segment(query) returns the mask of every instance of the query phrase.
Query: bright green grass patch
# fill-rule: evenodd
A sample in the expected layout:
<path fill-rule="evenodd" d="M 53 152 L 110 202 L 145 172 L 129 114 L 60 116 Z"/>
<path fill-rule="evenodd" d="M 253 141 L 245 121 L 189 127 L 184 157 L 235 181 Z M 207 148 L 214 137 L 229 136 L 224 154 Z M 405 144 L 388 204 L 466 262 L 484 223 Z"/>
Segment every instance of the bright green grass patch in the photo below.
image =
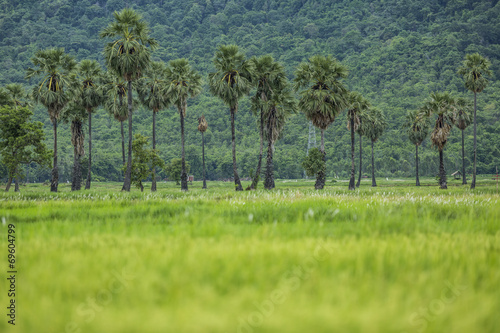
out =
<path fill-rule="evenodd" d="M 0 250 L 7 253 L 6 224 L 15 223 L 17 232 L 18 308 L 15 328 L 7 324 L 6 310 L 0 323 L 1 332 L 500 332 L 500 270 L 500 199 L 493 184 L 485 184 L 472 191 L 459 185 L 443 192 L 435 187 L 385 186 L 373 189 L 367 186 L 351 193 L 343 184 L 330 183 L 324 191 L 311 191 L 312 182 L 303 182 L 278 182 L 275 191 L 234 192 L 229 183 L 209 183 L 209 191 L 201 190 L 197 183 L 185 194 L 172 184 L 162 184 L 157 193 L 119 193 L 120 184 L 97 184 L 92 191 L 49 193 L 46 187 L 29 185 L 21 194 L 0 194 L 0 215 L 7 223 L 0 226 Z M 3 260 L 0 307 L 7 307 L 6 253 Z"/>

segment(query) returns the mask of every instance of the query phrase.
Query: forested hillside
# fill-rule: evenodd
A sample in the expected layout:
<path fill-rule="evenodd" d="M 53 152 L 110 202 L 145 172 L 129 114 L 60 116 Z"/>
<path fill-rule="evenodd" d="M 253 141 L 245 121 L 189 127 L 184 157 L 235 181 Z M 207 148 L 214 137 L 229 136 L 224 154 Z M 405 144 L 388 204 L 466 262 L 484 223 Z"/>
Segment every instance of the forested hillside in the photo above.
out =
<path fill-rule="evenodd" d="M 186 157 L 196 178 L 201 178 L 201 136 L 197 129 L 197 118 L 204 114 L 209 126 L 205 135 L 208 179 L 231 178 L 232 171 L 230 117 L 228 107 L 209 93 L 207 87 L 208 73 L 213 70 L 212 60 L 217 45 L 234 43 L 241 47 L 248 57 L 270 54 L 284 65 L 289 78 L 293 79 L 295 69 L 300 62 L 315 54 L 331 54 L 350 68 L 346 84 L 349 89 L 359 91 L 387 115 L 388 127 L 374 148 L 377 175 L 387 177 L 412 176 L 415 168 L 414 148 L 401 128 L 407 111 L 418 108 L 433 91 L 446 91 L 472 100 L 473 94 L 466 91 L 461 77 L 456 73 L 466 54 L 477 52 L 489 59 L 494 75 L 485 91 L 478 95 L 478 173 L 493 173 L 496 166 L 500 166 L 500 66 L 500 4 L 496 1 L 457 0 L 453 1 L 393 0 L 352 1 L 304 0 L 184 0 L 127 1 L 109 0 L 0 0 L 0 86 L 15 82 L 30 85 L 24 78 L 35 50 L 51 47 L 62 47 L 78 60 L 95 59 L 104 64 L 102 53 L 105 42 L 98 35 L 113 19 L 112 13 L 127 5 L 142 14 L 159 46 L 153 53 L 153 59 L 166 62 L 184 56 L 201 73 L 205 81 L 204 93 L 190 101 L 186 121 Z M 100 109 L 93 117 L 93 167 L 94 179 L 118 180 L 122 178 L 121 144 L 119 123 Z M 290 118 L 276 147 L 274 164 L 277 178 L 298 178 L 303 176 L 302 161 L 306 154 L 308 135 L 308 122 L 301 113 Z M 247 177 L 256 164 L 259 148 L 258 120 L 251 114 L 249 97 L 241 101 L 236 117 L 238 166 L 242 177 Z M 326 133 L 327 175 L 347 178 L 350 165 L 350 139 L 345 113 L 340 115 Z M 180 125 L 178 112 L 172 107 L 159 113 L 157 119 L 157 147 L 166 162 L 180 156 Z M 59 154 L 61 181 L 70 180 L 73 151 L 68 123 L 59 126 Z M 445 161 L 448 171 L 461 170 L 461 134 L 455 127 L 445 150 Z M 438 171 L 438 154 L 426 138 L 420 152 L 422 175 L 436 175 Z M 134 133 L 151 136 L 152 113 L 142 108 L 134 110 Z M 37 105 L 34 119 L 44 122 L 49 146 L 52 139 L 50 120 L 45 109 Z M 472 126 L 466 129 L 467 171 L 472 170 Z M 30 181 L 49 179 L 50 171 L 31 167 Z M 365 140 L 363 173 L 369 173 L 369 141 Z"/>

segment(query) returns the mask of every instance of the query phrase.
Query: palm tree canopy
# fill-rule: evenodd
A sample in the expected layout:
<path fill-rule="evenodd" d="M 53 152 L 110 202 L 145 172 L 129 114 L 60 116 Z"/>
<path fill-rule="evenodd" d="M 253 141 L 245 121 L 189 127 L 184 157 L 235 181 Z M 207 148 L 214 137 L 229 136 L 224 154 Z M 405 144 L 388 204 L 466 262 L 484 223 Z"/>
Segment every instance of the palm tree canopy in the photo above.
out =
<path fill-rule="evenodd" d="M 168 99 L 167 90 L 168 86 L 166 78 L 166 65 L 162 62 L 152 62 L 150 66 L 146 71 L 144 76 L 139 80 L 137 91 L 142 104 L 146 107 L 154 112 L 167 108 L 171 103 L 169 97 Z"/>
<path fill-rule="evenodd" d="M 373 141 L 371 142 L 376 142 L 380 137 L 383 133 L 387 125 L 386 117 L 382 111 L 377 108 L 373 107 L 367 110 L 368 116 L 368 120 L 366 128 L 366 132 L 365 135 Z"/>
<path fill-rule="evenodd" d="M 47 107 L 50 117 L 53 122 L 59 118 L 59 114 L 61 110 L 70 99 L 72 91 L 77 89 L 77 84 L 75 71 L 77 64 L 73 57 L 65 53 L 63 48 L 49 48 L 51 49 L 38 50 L 31 60 L 35 68 L 27 68 L 26 78 L 30 79 L 41 76 L 43 78 L 33 87 L 32 96 L 35 101 L 42 104 Z"/>
<path fill-rule="evenodd" d="M 454 120 L 455 125 L 461 130 L 465 130 L 472 122 L 473 118 L 471 114 L 472 107 L 472 103 L 468 100 L 463 98 L 457 98 L 456 101 L 455 105 L 456 109 L 456 112 Z"/>
<path fill-rule="evenodd" d="M 106 45 L 104 51 L 105 61 L 109 69 L 113 71 L 119 76 L 128 81 L 134 80 L 140 77 L 142 73 L 149 66 L 151 49 L 155 49 L 158 45 L 155 39 L 148 36 L 150 32 L 146 23 L 142 20 L 142 16 L 130 8 L 126 8 L 119 12 L 114 12 L 114 21 L 100 33 L 100 38 L 112 38 L 113 40 Z"/>
<path fill-rule="evenodd" d="M 489 68 L 491 64 L 489 60 L 476 53 L 473 54 L 467 54 L 465 59 L 463 62 L 463 66 L 459 69 L 458 73 L 463 76 L 465 83 L 465 87 L 469 90 L 476 93 L 480 93 L 485 89 L 488 84 L 487 76 L 491 76 L 493 74 Z"/>
<path fill-rule="evenodd" d="M 264 126 L 265 128 L 264 135 L 265 139 L 274 142 L 278 140 L 286 122 L 291 115 L 297 112 L 297 103 L 290 89 L 284 88 L 279 94 L 277 93 L 272 95 L 270 100 L 264 102 L 263 107 Z"/>
<path fill-rule="evenodd" d="M 456 112 L 455 100 L 448 92 L 442 93 L 435 92 L 431 94 L 430 99 L 426 101 L 424 105 L 420 110 L 420 114 L 429 117 L 433 114 L 437 115 L 437 117 L 434 128 L 431 134 L 432 145 L 437 147 L 440 152 L 443 149 L 448 137 L 454 123 Z"/>
<path fill-rule="evenodd" d="M 417 110 L 410 110 L 405 117 L 405 121 L 402 128 L 405 128 L 409 138 L 412 143 L 416 145 L 420 145 L 427 136 L 430 130 L 430 126 L 431 126 L 429 117 L 423 115 Z"/>
<path fill-rule="evenodd" d="M 360 93 L 355 91 L 352 91 L 348 93 L 346 101 L 347 105 L 348 112 L 347 117 L 348 121 L 347 124 L 347 128 L 350 129 L 351 118 L 354 120 L 354 130 L 356 131 L 360 124 L 360 118 L 359 114 L 362 112 L 367 110 L 370 106 L 369 101 L 363 97 Z"/>
<path fill-rule="evenodd" d="M 123 78 L 114 76 L 108 72 L 104 77 L 103 93 L 105 97 L 104 107 L 107 112 L 111 115 L 118 121 L 124 121 L 128 119 L 128 110 L 127 103 L 122 102 L 127 100 L 127 95 L 128 91 L 127 82 Z"/>
<path fill-rule="evenodd" d="M 257 90 L 255 96 L 251 99 L 270 99 L 272 94 L 285 88 L 288 84 L 284 68 L 281 63 L 275 61 L 271 55 L 265 55 L 258 58 L 254 56 L 250 60 L 250 61 L 255 69 L 254 75 L 255 83 Z M 258 113 L 261 108 L 251 110 L 255 113 Z"/>
<path fill-rule="evenodd" d="M 299 64 L 295 74 L 295 91 L 303 89 L 300 93 L 299 107 L 305 114 L 308 119 L 312 121 L 315 126 L 325 130 L 335 119 L 337 115 L 346 105 L 346 97 L 347 91 L 340 79 L 347 77 L 348 72 L 347 67 L 343 66 L 340 62 L 330 56 L 315 55 L 310 58 L 308 62 L 303 62 Z"/>
<path fill-rule="evenodd" d="M 98 62 L 94 60 L 89 60 L 85 59 L 80 62 L 78 66 L 78 76 L 81 86 L 79 99 L 79 103 L 89 112 L 96 108 L 104 102 L 104 96 L 103 89 L 100 84 L 103 80 L 103 72 Z"/>
<path fill-rule="evenodd" d="M 203 133 L 207 130 L 208 126 L 208 124 L 203 114 L 202 116 L 198 118 L 199 125 L 198 126 L 198 131 L 202 132 Z"/>
<path fill-rule="evenodd" d="M 187 59 L 182 58 L 170 61 L 166 70 L 166 80 L 170 83 L 168 87 L 167 94 L 171 99 L 173 103 L 177 106 L 178 110 L 184 112 L 183 116 L 185 116 L 186 109 L 185 104 L 188 97 L 192 98 L 201 93 L 202 83 L 202 79 L 198 72 L 191 67 Z"/>
<path fill-rule="evenodd" d="M 238 100 L 242 97 L 250 92 L 254 75 L 254 64 L 250 61 L 246 60 L 245 55 L 239 51 L 238 46 L 234 45 L 220 45 L 217 50 L 213 62 L 216 71 L 209 74 L 209 87 L 210 91 L 214 96 L 218 97 L 227 105 L 231 108 L 236 107 Z"/>
<path fill-rule="evenodd" d="M 16 83 L 5 85 L 5 89 L 0 89 L 0 105 L 9 105 L 15 107 L 26 107 L 30 106 L 28 101 L 29 97 L 24 88 L 22 84 Z"/>

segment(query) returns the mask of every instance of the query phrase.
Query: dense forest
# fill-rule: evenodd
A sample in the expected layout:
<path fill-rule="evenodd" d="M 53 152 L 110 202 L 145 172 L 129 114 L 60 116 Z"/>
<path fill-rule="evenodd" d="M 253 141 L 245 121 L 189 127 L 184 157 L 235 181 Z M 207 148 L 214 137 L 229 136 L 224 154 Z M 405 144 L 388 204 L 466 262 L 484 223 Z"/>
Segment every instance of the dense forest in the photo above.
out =
<path fill-rule="evenodd" d="M 493 75 L 487 88 L 478 97 L 478 155 L 477 170 L 479 174 L 493 173 L 500 164 L 500 84 L 497 79 L 500 73 L 500 5 L 497 1 L 421 1 L 377 0 L 370 1 L 284 0 L 189 0 L 183 1 L 161 0 L 150 1 L 84 0 L 24 0 L 18 1 L 0 0 L 0 87 L 10 83 L 34 84 L 25 80 L 26 69 L 32 65 L 30 60 L 37 50 L 52 47 L 62 47 L 77 60 L 95 59 L 104 67 L 103 51 L 105 43 L 98 35 L 113 19 L 113 12 L 128 6 L 142 14 L 159 46 L 152 54 L 152 59 L 165 62 L 186 57 L 204 78 L 203 93 L 190 101 L 186 119 L 186 158 L 196 179 L 202 176 L 201 134 L 197 131 L 199 117 L 203 114 L 208 124 L 205 134 L 205 154 L 208 180 L 232 178 L 231 132 L 229 110 L 220 100 L 210 95 L 207 85 L 209 72 L 214 71 L 212 60 L 219 44 L 237 44 L 247 57 L 270 54 L 285 67 L 288 78 L 293 79 L 297 65 L 315 54 L 332 55 L 350 69 L 348 76 L 344 81 L 348 89 L 358 91 L 386 115 L 388 126 L 376 145 L 375 163 L 377 175 L 387 177 L 413 176 L 415 171 L 415 148 L 402 128 L 407 111 L 419 109 L 432 92 L 450 92 L 454 95 L 472 100 L 473 95 L 465 89 L 462 78 L 457 72 L 466 54 L 477 52 L 490 60 Z M 120 124 L 101 109 L 92 116 L 92 171 L 94 180 L 122 180 Z M 309 121 L 299 112 L 288 121 L 280 139 L 276 142 L 274 157 L 275 178 L 300 178 L 305 175 L 301 164 L 307 153 Z M 237 157 L 241 177 L 246 178 L 255 169 L 259 148 L 258 119 L 250 112 L 250 98 L 242 98 L 236 120 Z M 325 133 L 327 176 L 348 178 L 350 170 L 350 135 L 345 112 L 341 113 Z M 180 129 L 177 109 L 173 107 L 159 112 L 156 122 L 156 144 L 161 156 L 167 162 L 180 156 Z M 73 161 L 70 125 L 61 122 L 59 129 L 59 168 L 61 181 L 70 181 Z M 461 170 L 461 131 L 454 127 L 445 149 L 445 164 L 448 171 Z M 438 173 L 438 154 L 427 137 L 419 151 L 421 175 L 434 176 Z M 152 113 L 139 105 L 134 111 L 134 132 L 151 137 Z M 36 104 L 34 119 L 44 123 L 47 146 L 51 147 L 51 123 L 45 108 Z M 50 170 L 33 164 L 27 168 L 29 181 L 43 181 L 50 178 Z M 467 174 L 472 170 L 472 125 L 465 130 Z M 364 141 L 363 174 L 371 174 L 369 140 Z M 0 165 L 0 178 L 6 179 L 6 169 Z M 83 175 L 87 164 L 84 157 L 82 161 Z"/>

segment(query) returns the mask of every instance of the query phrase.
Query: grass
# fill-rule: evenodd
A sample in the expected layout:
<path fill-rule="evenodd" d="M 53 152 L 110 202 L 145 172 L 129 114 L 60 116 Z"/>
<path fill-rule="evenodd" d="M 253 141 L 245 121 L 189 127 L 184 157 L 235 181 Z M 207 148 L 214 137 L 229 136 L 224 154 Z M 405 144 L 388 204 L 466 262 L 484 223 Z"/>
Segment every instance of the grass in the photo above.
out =
<path fill-rule="evenodd" d="M 0 218 L 17 226 L 17 326 L 8 325 L 5 313 L 0 323 L 0 332 L 353 332 L 500 332 L 500 270 L 500 199 L 492 179 L 479 179 L 476 191 L 458 184 L 444 191 L 437 188 L 433 179 L 423 179 L 422 183 L 435 186 L 412 187 L 413 180 L 379 180 L 379 188 L 370 188 L 371 180 L 364 180 L 360 189 L 350 193 L 345 182 L 328 183 L 324 191 L 312 191 L 313 181 L 278 181 L 276 190 L 235 192 L 231 183 L 209 182 L 209 189 L 204 191 L 196 181 L 188 193 L 182 193 L 173 183 L 160 183 L 158 192 L 121 193 L 119 183 L 93 183 L 93 190 L 71 193 L 65 183 L 57 194 L 50 194 L 47 186 L 29 185 L 19 193 L 0 193 Z M 5 268 L 1 272 L 0 306 L 7 307 Z M 0 250 L 6 254 L 6 225 L 0 225 Z"/>

